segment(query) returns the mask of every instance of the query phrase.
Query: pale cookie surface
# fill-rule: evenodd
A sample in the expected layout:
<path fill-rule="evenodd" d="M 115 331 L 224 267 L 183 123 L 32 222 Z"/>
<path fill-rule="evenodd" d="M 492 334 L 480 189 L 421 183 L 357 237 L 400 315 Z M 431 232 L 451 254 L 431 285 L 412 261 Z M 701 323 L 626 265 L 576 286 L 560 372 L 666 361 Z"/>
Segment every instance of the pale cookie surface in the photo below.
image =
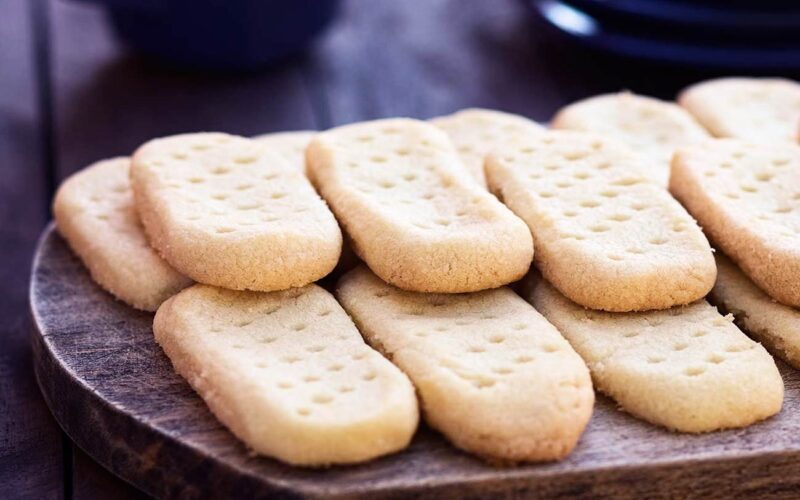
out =
<path fill-rule="evenodd" d="M 800 306 L 800 191 L 800 146 L 789 144 L 754 144 L 732 139 L 718 139 L 693 147 L 680 149 L 676 154 L 670 188 L 672 192 L 701 224 L 711 240 L 740 266 L 753 281 L 775 299 L 789 305 Z"/>
<path fill-rule="evenodd" d="M 494 149 L 502 146 L 509 136 L 516 135 L 535 135 L 543 132 L 545 128 L 533 121 L 518 115 L 487 109 L 472 108 L 459 111 L 451 115 L 433 118 L 429 121 L 446 132 L 455 146 L 464 164 L 476 180 L 482 185 L 486 185 L 484 169 L 485 156 Z"/>
<path fill-rule="evenodd" d="M 535 263 L 549 281 L 572 300 L 589 308 L 616 311 L 661 309 L 693 301 L 706 295 L 715 281 L 715 266 L 710 246 L 696 223 L 664 189 L 649 181 L 640 160 L 621 144 L 593 134 L 567 131 L 552 131 L 540 137 L 511 141 L 501 151 L 490 154 L 487 160 L 487 174 L 491 190 L 528 224 L 534 236 Z"/>
<path fill-rule="evenodd" d="M 655 182 L 665 187 L 668 185 L 672 155 L 676 147 L 691 144 L 709 137 L 707 132 L 696 122 L 688 112 L 676 104 L 625 92 L 614 94 L 607 94 L 593 97 L 579 101 L 561 109 L 553 119 L 551 126 L 557 129 L 567 129 L 599 133 L 607 137 L 618 139 L 636 152 L 649 158 L 647 175 Z"/>
<path fill-rule="evenodd" d="M 292 131 L 288 132 L 282 132 L 265 134 L 252 138 L 265 145 L 275 152 L 280 154 L 292 164 L 297 166 L 301 172 L 305 173 L 305 150 L 312 137 L 318 132 L 315 131 Z"/>
<path fill-rule="evenodd" d="M 529 267 L 533 250 L 530 232 L 522 221 L 470 178 L 464 178 L 463 165 L 446 134 L 431 124 L 411 119 L 390 119 L 344 126 L 316 135 L 307 151 L 308 173 L 350 236 L 355 251 L 379 277 L 396 286 L 413 291 L 454 293 L 494 288 L 521 278 Z"/>
<path fill-rule="evenodd" d="M 266 145 L 284 156 L 292 165 L 296 165 L 299 170 L 305 175 L 305 151 L 311 139 L 318 132 L 314 131 L 294 131 L 290 132 L 281 132 L 261 135 L 254 138 L 256 140 Z M 339 276 L 357 265 L 359 261 L 346 239 L 343 238 L 341 254 L 335 269 L 331 272 L 331 276 Z"/>
<path fill-rule="evenodd" d="M 763 347 L 749 339 L 727 318 L 720 315 L 714 307 L 703 301 L 667 310 L 635 313 L 610 313 L 585 309 L 567 299 L 548 283 L 531 273 L 527 283 L 529 300 L 567 339 L 588 365 L 597 388 L 614 399 L 628 412 L 647 421 L 681 432 L 703 432 L 746 426 L 780 412 L 783 399 L 783 382 L 773 360 Z"/>
<path fill-rule="evenodd" d="M 506 287 L 469 294 L 424 294 L 403 291 L 385 283 L 363 266 L 352 271 L 340 280 L 336 295 L 369 343 L 381 351 L 407 374 L 416 386 L 427 422 L 460 448 L 487 458 L 502 461 L 543 461 L 563 458 L 573 449 L 590 418 L 594 399 L 589 373 L 584 363 L 554 327 L 521 298 Z"/>
<path fill-rule="evenodd" d="M 197 133 L 152 140 L 139 148 L 133 157 L 131 177 L 138 210 L 152 244 L 175 268 L 199 282 L 228 288 L 269 291 L 304 285 L 317 280 L 329 273 L 337 263 L 341 249 L 341 233 L 333 215 L 302 173 L 284 158 L 257 141 L 219 133 Z"/>
<path fill-rule="evenodd" d="M 684 90 L 679 97 L 679 103 L 716 137 L 732 137 L 758 142 L 798 142 L 798 135 L 800 131 L 800 84 L 790 80 L 775 78 L 723 78 L 698 83 Z"/>
<path fill-rule="evenodd" d="M 103 288 L 119 299 L 138 309 L 154 312 L 162 302 L 190 284 L 191 280 L 180 274 L 161 258 L 149 245 L 135 209 L 128 176 L 130 159 L 121 157 L 95 163 L 68 178 L 60 187 L 54 200 L 53 211 L 59 231 L 89 270 L 93 279 Z"/>
<path fill-rule="evenodd" d="M 791 307 L 776 302 L 759 288 L 727 258 L 718 253 L 716 256 L 718 272 L 717 281 L 710 295 L 712 302 L 722 309 L 732 314 L 742 329 L 765 345 L 770 352 L 786 361 L 796 368 L 800 368 L 800 311 Z"/>
<path fill-rule="evenodd" d="M 202 397 L 218 419 L 253 450 L 291 464 L 311 466 L 360 462 L 403 449 L 409 442 L 418 424 L 418 408 L 413 388 L 406 376 L 378 353 L 366 345 L 348 316 L 329 293 L 315 285 L 279 292 L 256 292 L 234 291 L 196 284 L 161 305 L 154 320 L 154 336 L 177 370 Z"/>

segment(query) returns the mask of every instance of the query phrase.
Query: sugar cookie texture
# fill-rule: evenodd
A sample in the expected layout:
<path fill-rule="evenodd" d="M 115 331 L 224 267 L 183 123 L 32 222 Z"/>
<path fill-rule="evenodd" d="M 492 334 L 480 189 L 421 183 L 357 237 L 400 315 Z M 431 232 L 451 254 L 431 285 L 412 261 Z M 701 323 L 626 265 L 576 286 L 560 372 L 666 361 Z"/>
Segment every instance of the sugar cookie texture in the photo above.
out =
<path fill-rule="evenodd" d="M 485 109 L 473 108 L 459 111 L 451 115 L 434 118 L 429 121 L 446 132 L 455 146 L 464 164 L 472 175 L 481 185 L 486 186 L 486 181 L 484 171 L 484 164 L 485 156 L 492 150 L 502 146 L 510 135 L 536 135 L 542 133 L 545 129 L 537 123 L 518 115 Z"/>
<path fill-rule="evenodd" d="M 754 144 L 732 139 L 717 139 L 694 147 L 679 149 L 674 160 L 670 190 L 700 223 L 713 242 L 739 265 L 744 272 L 760 287 L 775 299 L 789 305 L 800 306 L 800 202 L 800 146 L 789 144 Z"/>
<path fill-rule="evenodd" d="M 138 309 L 155 311 L 162 302 L 190 284 L 191 280 L 180 274 L 162 259 L 149 245 L 135 209 L 128 177 L 130 158 L 121 157 L 95 163 L 73 175 L 62 184 L 55 197 L 53 208 L 58 230 L 89 270 L 93 279 L 102 287 L 119 299 Z"/>
<path fill-rule="evenodd" d="M 568 300 L 547 283 L 532 276 L 528 296 L 533 304 L 568 340 L 589 366 L 595 386 L 618 402 L 627 412 L 650 422 L 681 432 L 705 432 L 748 425 L 780 412 L 783 398 L 783 383 L 773 360 L 763 347 L 749 339 L 726 317 L 721 316 L 714 307 L 703 301 L 667 310 L 635 313 L 612 313 L 587 310 Z"/>
<path fill-rule="evenodd" d="M 796 367 L 800 368 L 800 311 L 793 308 L 776 302 L 759 288 L 741 272 L 735 264 L 721 254 L 717 254 L 718 277 L 710 296 L 711 300 L 720 308 L 732 314 L 741 328 L 766 346 L 769 351 Z"/>
<path fill-rule="evenodd" d="M 734 137 L 756 142 L 798 142 L 800 127 L 800 84 L 790 80 L 775 78 L 723 78 L 698 83 L 684 90 L 679 97 L 679 103 L 716 137 Z"/>
<path fill-rule="evenodd" d="M 154 320 L 155 337 L 177 370 L 202 397 L 218 419 L 253 450 L 291 464 L 308 466 L 360 462 L 407 447 L 418 423 L 418 409 L 413 388 L 406 376 L 379 354 L 366 345 L 350 319 L 330 294 L 316 285 L 272 293 L 228 290 L 196 284 L 161 305 Z"/>
<path fill-rule="evenodd" d="M 543 461 L 563 458 L 573 449 L 590 418 L 594 399 L 589 373 L 584 363 L 554 327 L 521 298 L 506 287 L 469 294 L 423 294 L 404 291 L 387 284 L 362 266 L 342 277 L 336 295 L 370 344 L 381 351 L 408 375 L 416 386 L 427 422 L 460 448 L 490 459 L 502 461 Z"/>
<path fill-rule="evenodd" d="M 332 214 L 296 166 L 257 141 L 219 133 L 197 133 L 152 140 L 139 148 L 133 157 L 131 177 L 138 209 L 152 245 L 178 270 L 199 282 L 228 288 L 270 291 L 305 285 L 327 275 L 337 263 L 341 249 L 341 232 Z"/>
<path fill-rule="evenodd" d="M 336 128 L 315 136 L 306 152 L 308 173 L 350 237 L 355 251 L 380 278 L 403 289 L 425 292 L 465 292 L 497 287 L 521 278 L 529 268 L 533 250 L 530 232 L 524 223 L 474 181 L 464 177 L 461 161 L 446 134 L 431 124 L 409 119 L 391 119 L 362 123 Z"/>
<path fill-rule="evenodd" d="M 696 223 L 666 191 L 649 180 L 641 159 L 622 145 L 597 135 L 571 131 L 553 131 L 541 136 L 510 140 L 502 151 L 491 153 L 487 159 L 487 173 L 490 189 L 529 225 L 535 240 L 535 263 L 547 279 L 572 300 L 589 308 L 616 311 L 662 309 L 691 302 L 706 295 L 715 281 L 715 267 L 711 248 Z"/>
<path fill-rule="evenodd" d="M 289 132 L 284 132 L 265 134 L 252 138 L 268 147 L 273 151 L 282 155 L 290 164 L 295 165 L 303 172 L 305 172 L 305 150 L 312 137 L 317 133 L 314 131 L 293 131 Z"/>
<path fill-rule="evenodd" d="M 622 92 L 623 93 L 601 95 L 579 101 L 560 110 L 552 121 L 552 128 L 594 132 L 621 141 L 638 153 L 644 155 L 651 161 L 647 163 L 649 169 L 646 173 L 651 180 L 665 187 L 669 184 L 670 162 L 674 151 L 677 147 L 691 144 L 709 137 L 708 133 L 697 123 L 687 111 L 675 104 L 648 97 Z"/>

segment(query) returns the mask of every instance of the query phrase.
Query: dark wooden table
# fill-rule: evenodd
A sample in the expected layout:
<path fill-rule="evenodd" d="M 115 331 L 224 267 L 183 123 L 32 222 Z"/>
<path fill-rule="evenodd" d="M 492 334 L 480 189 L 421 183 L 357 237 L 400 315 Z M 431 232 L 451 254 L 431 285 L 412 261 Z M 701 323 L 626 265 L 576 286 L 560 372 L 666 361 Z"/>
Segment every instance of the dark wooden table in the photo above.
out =
<path fill-rule="evenodd" d="M 345 0 L 340 17 L 304 56 L 296 57 L 257 74 L 217 75 L 183 72 L 144 61 L 126 50 L 113 36 L 97 6 L 60 0 L 1 0 L 0 11 L 0 285 L 0 498 L 137 498 L 143 495 L 104 470 L 66 438 L 42 402 L 31 368 L 28 328 L 27 288 L 30 259 L 37 236 L 50 216 L 49 203 L 55 186 L 68 174 L 98 159 L 128 153 L 150 137 L 190 131 L 219 130 L 245 135 L 292 129 L 323 128 L 352 121 L 398 115 L 426 118 L 469 106 L 495 107 L 546 121 L 559 106 L 590 94 L 625 89 L 670 98 L 684 85 L 712 74 L 618 61 L 579 52 L 547 36 L 544 28 L 531 23 L 520 3 L 513 0 Z"/>

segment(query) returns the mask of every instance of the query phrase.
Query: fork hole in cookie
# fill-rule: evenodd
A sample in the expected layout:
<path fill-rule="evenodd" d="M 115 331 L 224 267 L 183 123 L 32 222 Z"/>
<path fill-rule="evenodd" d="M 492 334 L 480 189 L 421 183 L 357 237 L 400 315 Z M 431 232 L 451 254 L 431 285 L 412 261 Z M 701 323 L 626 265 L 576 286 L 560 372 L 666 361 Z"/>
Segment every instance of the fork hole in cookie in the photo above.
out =
<path fill-rule="evenodd" d="M 706 361 L 713 364 L 718 364 L 722 363 L 725 359 L 722 355 L 714 353 L 706 357 Z"/>
<path fill-rule="evenodd" d="M 553 353 L 559 351 L 559 347 L 554 344 L 549 343 L 542 345 L 542 350 L 547 353 Z"/>
<path fill-rule="evenodd" d="M 298 323 L 294 325 L 293 324 L 292 329 L 295 331 L 301 331 L 305 329 L 306 327 L 307 326 L 303 323 Z"/>
<path fill-rule="evenodd" d="M 327 394 L 315 394 L 312 398 L 312 402 L 320 405 L 327 404 L 333 401 L 333 397 Z"/>
<path fill-rule="evenodd" d="M 501 343 L 505 341 L 505 337 L 501 335 L 493 335 L 488 338 L 490 343 L 497 344 Z"/>
<path fill-rule="evenodd" d="M 688 344 L 684 342 L 678 342 L 674 344 L 673 343 L 672 349 L 675 351 L 681 351 L 685 350 L 688 346 Z"/>
<path fill-rule="evenodd" d="M 365 381 L 371 381 L 375 379 L 377 375 L 376 374 L 375 372 L 371 371 L 366 373 L 361 378 Z"/>
<path fill-rule="evenodd" d="M 293 384 L 290 382 L 286 381 L 282 381 L 278 383 L 277 386 L 282 389 L 289 389 L 293 388 Z"/>
<path fill-rule="evenodd" d="M 257 157 L 253 156 L 239 156 L 241 157 L 235 157 L 234 162 L 238 164 L 249 164 L 254 163 L 257 159 Z"/>
<path fill-rule="evenodd" d="M 691 377 L 696 376 L 703 374 L 706 370 L 706 368 L 701 366 L 689 366 L 691 367 L 687 367 L 684 371 L 684 374 Z"/>
<path fill-rule="evenodd" d="M 303 416 L 308 416 L 311 414 L 311 410 L 303 407 L 304 408 L 298 408 L 297 411 L 298 415 Z"/>
<path fill-rule="evenodd" d="M 647 358 L 647 362 L 650 364 L 656 364 L 661 363 L 665 361 L 665 358 L 661 356 L 651 356 Z"/>
<path fill-rule="evenodd" d="M 519 364 L 523 364 L 532 362 L 535 358 L 533 356 L 527 355 L 521 355 L 514 358 L 514 362 Z"/>
<path fill-rule="evenodd" d="M 707 335 L 708 332 L 704 330 L 698 330 L 692 333 L 692 337 L 698 338 Z"/>

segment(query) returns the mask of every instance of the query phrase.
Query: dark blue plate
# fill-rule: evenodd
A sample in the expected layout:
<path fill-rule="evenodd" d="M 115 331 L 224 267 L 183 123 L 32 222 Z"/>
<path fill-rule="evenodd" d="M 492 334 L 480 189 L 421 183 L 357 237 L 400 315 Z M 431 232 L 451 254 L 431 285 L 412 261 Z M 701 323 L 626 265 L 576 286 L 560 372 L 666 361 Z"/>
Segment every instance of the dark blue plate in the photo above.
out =
<path fill-rule="evenodd" d="M 712 30 L 773 36 L 788 34 L 796 38 L 800 29 L 800 5 L 795 1 L 731 1 L 727 2 L 688 0 L 565 0 L 565 2 L 601 20 L 669 25 L 678 30 L 693 29 Z"/>
<path fill-rule="evenodd" d="M 744 36 L 723 40 L 714 34 L 703 37 L 702 33 L 689 36 L 682 30 L 648 30 L 646 26 L 635 26 L 630 29 L 604 22 L 582 10 L 558 0 L 522 0 L 550 26 L 559 33 L 586 47 L 632 58 L 714 69 L 746 69 L 760 71 L 793 70 L 800 69 L 800 41 L 791 39 L 773 39 L 768 42 Z"/>

